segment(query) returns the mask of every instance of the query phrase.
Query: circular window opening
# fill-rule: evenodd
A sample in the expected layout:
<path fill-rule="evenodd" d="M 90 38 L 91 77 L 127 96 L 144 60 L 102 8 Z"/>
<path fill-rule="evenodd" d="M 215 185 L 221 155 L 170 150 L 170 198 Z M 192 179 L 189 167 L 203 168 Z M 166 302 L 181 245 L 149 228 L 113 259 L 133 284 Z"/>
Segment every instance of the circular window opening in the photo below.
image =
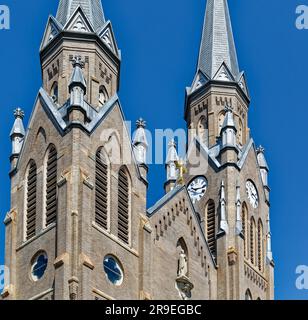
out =
<path fill-rule="evenodd" d="M 108 280 L 113 284 L 117 286 L 120 286 L 123 282 L 124 275 L 123 272 L 122 267 L 121 269 L 120 265 L 114 257 L 110 256 L 106 256 L 104 260 L 104 270 L 106 274 Z"/>
<path fill-rule="evenodd" d="M 46 253 L 41 253 L 37 255 L 33 261 L 31 269 L 31 275 L 33 280 L 36 281 L 40 280 L 44 275 L 45 272 L 47 268 L 48 262 L 48 258 Z"/>

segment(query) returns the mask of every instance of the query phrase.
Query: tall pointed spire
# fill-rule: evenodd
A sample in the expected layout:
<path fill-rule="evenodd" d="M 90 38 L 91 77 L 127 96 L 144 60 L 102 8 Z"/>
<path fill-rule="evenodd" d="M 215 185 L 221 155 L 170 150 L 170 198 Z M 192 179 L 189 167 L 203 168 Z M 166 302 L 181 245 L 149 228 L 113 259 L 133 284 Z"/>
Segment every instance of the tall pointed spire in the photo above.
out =
<path fill-rule="evenodd" d="M 201 71 L 212 80 L 223 63 L 225 63 L 235 79 L 237 79 L 239 75 L 239 69 L 235 45 L 233 35 L 228 5 L 227 0 L 207 0 L 205 19 L 198 63 L 198 70 Z"/>
<path fill-rule="evenodd" d="M 102 5 L 101 0 L 60 0 L 56 18 L 63 26 L 67 23 L 74 12 L 80 5 L 89 20 L 96 31 L 102 27 L 105 22 L 105 19 Z"/>

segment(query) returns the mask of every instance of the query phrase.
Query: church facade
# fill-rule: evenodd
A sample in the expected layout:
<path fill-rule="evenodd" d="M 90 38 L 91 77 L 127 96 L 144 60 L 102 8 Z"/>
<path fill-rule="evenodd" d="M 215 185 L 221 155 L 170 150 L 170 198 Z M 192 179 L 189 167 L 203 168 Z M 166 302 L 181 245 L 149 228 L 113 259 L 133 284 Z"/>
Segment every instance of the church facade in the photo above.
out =
<path fill-rule="evenodd" d="M 15 110 L 15 120 L 11 133 L 12 148 L 11 163 L 11 208 L 4 221 L 6 229 L 5 263 L 9 270 L 9 279 L 1 299 L 52 300 L 136 300 L 177 299 L 225 300 L 269 300 L 274 298 L 274 263 L 271 249 L 269 170 L 262 147 L 257 148 L 250 134 L 248 119 L 250 97 L 244 72 L 239 69 L 227 0 L 207 0 L 197 71 L 191 87 L 187 88 L 184 113 L 188 134 L 186 159 L 179 159 L 175 140 L 170 141 L 166 165 L 165 196 L 151 208 L 147 207 L 148 170 L 146 158 L 148 146 L 144 120 L 138 120 L 136 134 L 132 140 L 126 127 L 122 109 L 118 96 L 121 56 L 110 21 L 106 20 L 100 0 L 60 0 L 56 17 L 49 16 L 40 51 L 43 84 L 38 93 L 28 127 L 24 129 L 22 109 Z"/>

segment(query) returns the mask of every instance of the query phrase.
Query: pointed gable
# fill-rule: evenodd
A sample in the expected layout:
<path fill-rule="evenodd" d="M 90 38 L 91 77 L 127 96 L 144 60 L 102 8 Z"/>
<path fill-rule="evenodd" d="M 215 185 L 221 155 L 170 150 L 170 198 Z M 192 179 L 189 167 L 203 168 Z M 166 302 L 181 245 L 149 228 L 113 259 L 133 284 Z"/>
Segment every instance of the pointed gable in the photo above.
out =
<path fill-rule="evenodd" d="M 63 29 L 76 32 L 94 33 L 94 29 L 86 15 L 84 13 L 82 7 L 78 7 L 66 24 Z"/>
<path fill-rule="evenodd" d="M 62 25 L 66 25 L 78 7 L 81 7 L 88 20 L 96 31 L 104 25 L 105 21 L 104 13 L 102 7 L 101 0 L 60 0 L 60 1 L 56 18 Z"/>
<path fill-rule="evenodd" d="M 118 47 L 116 42 L 115 37 L 113 30 L 112 25 L 110 21 L 108 21 L 98 33 L 99 36 L 105 44 L 112 52 L 118 56 L 119 54 Z"/>
<path fill-rule="evenodd" d="M 47 23 L 44 34 L 40 49 L 40 51 L 47 46 L 50 42 L 57 37 L 57 36 L 61 31 L 63 27 L 62 27 L 54 17 L 50 16 Z"/>

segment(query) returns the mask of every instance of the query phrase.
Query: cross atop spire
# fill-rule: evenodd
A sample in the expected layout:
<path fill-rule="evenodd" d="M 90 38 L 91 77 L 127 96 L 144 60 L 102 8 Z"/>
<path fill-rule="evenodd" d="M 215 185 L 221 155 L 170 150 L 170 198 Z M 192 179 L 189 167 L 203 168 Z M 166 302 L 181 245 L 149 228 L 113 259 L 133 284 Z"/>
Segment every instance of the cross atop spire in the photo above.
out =
<path fill-rule="evenodd" d="M 239 69 L 235 45 L 233 35 L 230 17 L 227 0 L 207 0 L 205 19 L 198 63 L 198 70 L 202 71 L 206 75 L 213 79 L 223 62 L 226 64 L 235 79 L 239 76 Z"/>
<path fill-rule="evenodd" d="M 65 25 L 78 7 L 81 6 L 84 12 L 96 31 L 102 27 L 105 22 L 105 19 L 102 5 L 100 0 L 60 0 L 56 18 L 63 26 Z"/>

